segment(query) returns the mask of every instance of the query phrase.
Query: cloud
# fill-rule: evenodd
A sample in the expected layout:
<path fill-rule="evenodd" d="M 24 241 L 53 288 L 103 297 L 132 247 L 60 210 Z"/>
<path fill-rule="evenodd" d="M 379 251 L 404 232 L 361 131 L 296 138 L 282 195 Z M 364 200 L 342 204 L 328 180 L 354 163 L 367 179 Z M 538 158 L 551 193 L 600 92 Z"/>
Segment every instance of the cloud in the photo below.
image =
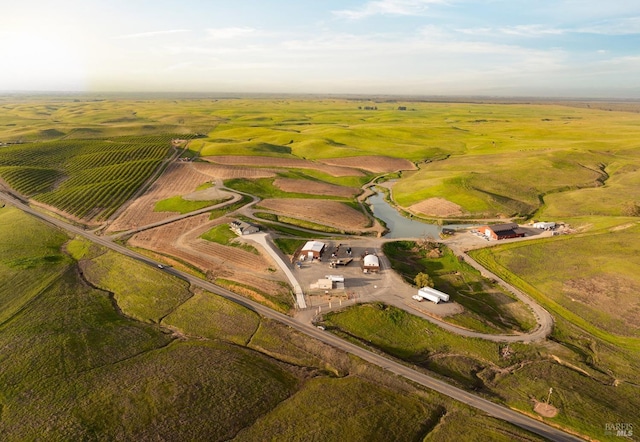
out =
<path fill-rule="evenodd" d="M 538 24 L 531 24 L 527 25 L 522 25 L 508 26 L 497 28 L 487 27 L 475 28 L 457 29 L 457 31 L 463 34 L 475 36 L 496 36 L 501 35 L 536 38 L 536 37 L 555 36 L 565 34 L 569 31 L 565 29 L 549 27 Z"/>
<path fill-rule="evenodd" d="M 586 26 L 576 29 L 576 32 L 604 35 L 625 35 L 640 34 L 640 17 L 629 17 L 625 18 L 608 20 Z"/>
<path fill-rule="evenodd" d="M 429 6 L 433 4 L 447 4 L 448 0 L 377 0 L 375 1 L 370 1 L 357 9 L 351 9 L 332 11 L 333 15 L 343 18 L 354 20 L 361 19 L 376 15 L 394 15 L 409 16 L 424 15 Z"/>
<path fill-rule="evenodd" d="M 257 30 L 253 28 L 245 27 L 225 27 L 227 28 L 207 29 L 207 36 L 211 39 L 221 40 L 221 39 L 225 40 L 237 38 L 256 34 Z"/>
<path fill-rule="evenodd" d="M 116 39 L 133 39 L 146 38 L 174 34 L 191 32 L 190 30 L 184 29 L 173 29 L 171 30 L 153 31 L 123 35 L 114 37 Z"/>

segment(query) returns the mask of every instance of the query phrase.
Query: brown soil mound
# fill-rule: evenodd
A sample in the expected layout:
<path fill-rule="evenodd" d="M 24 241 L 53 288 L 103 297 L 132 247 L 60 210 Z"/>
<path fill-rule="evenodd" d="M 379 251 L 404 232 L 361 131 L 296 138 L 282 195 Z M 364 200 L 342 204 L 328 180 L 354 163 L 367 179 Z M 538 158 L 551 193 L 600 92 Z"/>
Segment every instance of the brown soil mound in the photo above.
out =
<path fill-rule="evenodd" d="M 555 417 L 558 413 L 558 409 L 552 405 L 544 402 L 540 402 L 534 399 L 534 411 L 540 415 L 544 417 L 551 418 Z"/>
<path fill-rule="evenodd" d="M 412 212 L 428 216 L 441 217 L 452 217 L 465 215 L 462 207 L 445 199 L 435 197 L 437 198 L 430 198 L 410 206 L 408 209 Z"/>
<path fill-rule="evenodd" d="M 403 170 L 417 170 L 416 166 L 408 160 L 383 156 L 359 156 L 357 157 L 335 158 L 319 160 L 323 163 L 330 165 L 360 169 L 376 173 L 393 172 Z"/>
<path fill-rule="evenodd" d="M 292 192 L 319 195 L 339 196 L 340 197 L 351 198 L 359 192 L 359 189 L 336 185 L 320 182 L 307 180 L 283 178 L 278 178 L 272 183 L 278 188 L 286 192 Z"/>
<path fill-rule="evenodd" d="M 312 199 L 267 199 L 259 203 L 261 207 L 295 218 L 309 221 L 324 225 L 330 226 L 347 231 L 354 231 L 366 228 L 369 222 L 368 218 L 362 213 L 352 208 L 345 204 L 335 201 Z"/>
<path fill-rule="evenodd" d="M 315 169 L 333 176 L 360 176 L 364 175 L 362 172 L 353 168 L 345 167 L 333 166 L 302 159 L 259 156 L 212 156 L 201 158 L 207 161 L 218 164 L 229 165 L 263 167 L 278 168 L 276 167 L 286 168 Z"/>

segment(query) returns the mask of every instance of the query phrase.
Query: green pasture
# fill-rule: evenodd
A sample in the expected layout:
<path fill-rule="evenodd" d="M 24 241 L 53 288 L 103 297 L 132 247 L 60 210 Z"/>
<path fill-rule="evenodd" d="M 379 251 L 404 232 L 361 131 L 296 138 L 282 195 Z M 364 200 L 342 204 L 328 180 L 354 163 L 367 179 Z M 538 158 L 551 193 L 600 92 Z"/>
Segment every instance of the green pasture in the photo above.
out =
<path fill-rule="evenodd" d="M 436 424 L 444 408 L 437 406 L 430 406 L 415 395 L 407 396 L 355 377 L 339 379 L 320 378 L 309 381 L 307 387 L 260 420 L 247 431 L 239 433 L 237 441 L 253 441 L 264 438 L 264 434 L 278 434 L 279 440 L 336 440 L 365 441 L 418 440 L 420 435 L 428 433 Z M 350 424 L 346 429 L 342 423 L 342 417 L 346 411 L 335 405 L 342 402 L 343 396 L 357 396 L 358 400 L 348 412 Z"/>
<path fill-rule="evenodd" d="M 0 299 L 0 324 L 4 324 L 17 314 L 34 298 L 47 289 L 66 271 L 70 260 L 61 252 L 60 248 L 68 238 L 64 233 L 47 227 L 28 216 L 10 206 L 0 207 L 0 291 L 3 295 Z"/>
<path fill-rule="evenodd" d="M 578 350 L 573 346 L 538 344 L 509 344 L 510 356 L 506 358 L 500 356 L 505 345 L 453 335 L 424 320 L 399 309 L 379 304 L 363 304 L 340 312 L 324 314 L 324 323 L 328 330 L 367 347 L 372 347 L 405 361 L 422 367 L 440 375 L 463 388 L 470 389 L 494 401 L 503 403 L 527 413 L 532 414 L 532 397 L 544 402 L 550 386 L 555 390 L 550 402 L 561 411 L 555 418 L 545 419 L 555 424 L 575 429 L 584 434 L 599 438 L 603 436 L 602 421 L 621 419 L 626 422 L 633 422 L 640 402 L 636 385 L 625 383 L 615 386 L 609 374 L 603 372 L 604 367 L 591 365 L 582 360 Z M 557 363 L 551 358 L 558 355 L 565 364 Z"/>
<path fill-rule="evenodd" d="M 640 349 L 637 315 L 640 305 L 637 295 L 640 285 L 637 270 L 640 266 L 640 244 L 637 239 L 640 232 L 640 225 L 636 222 L 625 228 L 616 227 L 589 233 L 533 242 L 507 244 L 471 252 L 482 264 L 523 289 L 552 312 L 563 317 L 601 339 L 623 347 Z"/>
<path fill-rule="evenodd" d="M 201 238 L 223 245 L 237 247 L 255 254 L 259 254 L 256 248 L 248 244 L 238 241 L 237 240 L 238 236 L 232 232 L 228 224 L 225 223 L 214 227 L 201 235 Z"/>
<path fill-rule="evenodd" d="M 179 196 L 173 197 L 158 201 L 154 207 L 154 211 L 159 212 L 176 212 L 181 214 L 185 214 L 209 207 L 223 202 L 224 200 L 205 201 L 187 200 Z"/>
<path fill-rule="evenodd" d="M 258 315 L 243 307 L 213 294 L 199 291 L 191 298 L 185 302 L 163 319 L 163 323 L 172 327 L 179 329 L 189 336 L 211 339 L 219 339 L 240 345 L 247 345 L 261 322 Z"/>
<path fill-rule="evenodd" d="M 119 307 L 124 314 L 140 321 L 157 323 L 181 304 L 191 297 L 188 284 L 184 282 L 158 271 L 148 265 L 121 255 L 111 251 L 107 251 L 103 254 L 90 260 L 83 266 L 85 277 L 95 286 L 112 293 Z"/>
<path fill-rule="evenodd" d="M 563 216 L 574 214 L 620 214 L 625 204 L 638 200 L 637 143 L 640 118 L 635 114 L 547 105 L 527 105 L 411 103 L 411 111 L 398 112 L 394 106 L 381 103 L 376 111 L 359 110 L 354 102 L 333 102 L 334 109 L 326 109 L 328 103 L 316 103 L 319 109 L 312 113 L 306 108 L 313 103 L 300 103 L 296 109 L 288 104 L 284 110 L 278 102 L 266 112 L 261 111 L 259 100 L 252 110 L 253 119 L 248 120 L 232 116 L 208 135 L 214 141 L 207 152 L 212 155 L 272 155 L 280 153 L 301 158 L 316 159 L 378 154 L 424 162 L 418 172 L 405 172 L 394 188 L 394 198 L 398 204 L 405 207 L 431 197 L 442 197 L 462 206 L 468 217 L 522 216 L 531 217 L 536 213 Z M 306 117 L 288 126 L 285 112 L 295 112 Z M 580 201 L 589 201 L 581 208 Z"/>
<path fill-rule="evenodd" d="M 0 103 L 0 142 L 16 143 L 0 149 L 0 176 L 18 191 L 81 217 L 102 218 L 125 200 L 115 195 L 129 195 L 143 183 L 132 175 L 148 176 L 158 163 L 143 149 L 126 149 L 128 168 L 101 154 L 107 152 L 126 139 L 134 143 L 165 133 L 177 138 L 203 137 L 190 143 L 194 155 L 261 155 L 314 160 L 375 155 L 409 159 L 421 165 L 419 171 L 403 173 L 394 188 L 394 199 L 403 208 L 432 197 L 442 197 L 460 205 L 468 218 L 516 216 L 525 217 L 620 216 L 640 200 L 640 172 L 637 145 L 640 127 L 638 114 L 546 104 L 442 103 L 353 100 L 253 99 L 199 100 L 97 100 L 84 97 L 77 99 L 51 97 L 47 100 L 25 99 Z M 311 170 L 299 172 L 303 179 L 314 179 L 357 188 L 371 177 L 333 177 Z M 85 174 L 91 182 L 76 177 L 57 161 L 82 155 L 91 167 Z M 35 160 L 16 164 L 18 152 L 27 151 Z M 262 185 L 240 185 L 266 194 L 277 192 Z M 97 149 L 86 155 L 76 147 L 93 143 Z M 100 171 L 101 160 L 118 167 Z M 136 164 L 137 152 L 150 163 Z M 81 204 L 89 195 L 97 195 L 94 202 Z M 407 111 L 397 110 L 401 104 Z"/>
<path fill-rule="evenodd" d="M 301 239 L 287 238 L 275 238 L 274 241 L 275 245 L 284 253 L 291 256 L 302 246 L 307 242 Z"/>

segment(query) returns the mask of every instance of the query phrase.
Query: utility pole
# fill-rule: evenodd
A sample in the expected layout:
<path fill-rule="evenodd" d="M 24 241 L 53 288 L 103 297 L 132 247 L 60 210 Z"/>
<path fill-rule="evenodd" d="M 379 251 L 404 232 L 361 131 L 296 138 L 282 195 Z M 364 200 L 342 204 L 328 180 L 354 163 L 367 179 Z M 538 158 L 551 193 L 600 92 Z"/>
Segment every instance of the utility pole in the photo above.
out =
<path fill-rule="evenodd" d="M 549 388 L 548 397 L 546 403 L 549 404 L 551 393 L 552 395 L 553 389 L 552 387 L 551 387 Z"/>

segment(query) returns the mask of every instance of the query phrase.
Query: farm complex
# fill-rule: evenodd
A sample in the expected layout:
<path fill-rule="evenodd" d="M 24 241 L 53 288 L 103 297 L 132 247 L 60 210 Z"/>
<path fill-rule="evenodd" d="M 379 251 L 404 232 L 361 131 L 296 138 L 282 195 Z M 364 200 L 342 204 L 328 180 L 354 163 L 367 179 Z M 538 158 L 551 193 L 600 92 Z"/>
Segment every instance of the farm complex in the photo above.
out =
<path fill-rule="evenodd" d="M 437 103 L 374 99 L 208 99 L 92 101 L 63 98 L 0 102 L 0 139 L 0 193 L 9 206 L 27 208 L 68 233 L 37 224 L 13 208 L 0 207 L 2 275 L 7 284 L 0 288 L 0 349 L 0 358 L 8 363 L 0 384 L 14 386 L 0 392 L 0 434 L 11 432 L 33 440 L 34 430 L 20 425 L 29 414 L 44 416 L 50 407 L 62 409 L 74 392 L 86 392 L 70 416 L 33 421 L 37 431 L 53 427 L 83 439 L 89 428 L 105 426 L 116 440 L 122 436 L 106 423 L 119 413 L 130 415 L 140 439 L 150 439 L 143 426 L 157 424 L 152 410 L 162 410 L 167 420 L 151 433 L 191 439 L 218 431 L 208 421 L 232 422 L 210 440 L 250 440 L 265 429 L 274 434 L 293 412 L 320 416 L 310 397 L 329 403 L 343 397 L 340 408 L 364 426 L 368 410 L 379 406 L 385 418 L 398 409 L 397 427 L 384 434 L 390 440 L 425 438 L 431 430 L 451 437 L 457 418 L 479 428 L 490 427 L 529 441 L 539 437 L 487 415 L 476 415 L 441 391 L 436 393 L 380 373 L 391 365 L 347 358 L 337 341 L 368 350 L 496 405 L 580 437 L 598 439 L 606 422 L 637 422 L 640 349 L 639 211 L 640 203 L 640 113 L 561 103 Z M 18 375 L 24 366 L 42 366 L 44 379 L 56 379 L 64 372 L 74 377 L 55 392 L 53 386 L 33 377 L 19 387 Z M 203 403 L 194 434 L 176 424 L 194 419 L 171 406 L 173 402 L 185 410 Z M 371 209 L 370 196 L 382 195 L 386 211 Z M 405 234 L 405 223 L 415 223 L 423 234 Z M 66 319 L 86 309 L 92 319 Z M 14 242 L 7 232 L 19 231 L 24 245 Z M 350 420 L 331 414 L 337 429 Z M 27 396 L 39 398 L 21 411 Z M 113 402 L 115 408 L 103 410 L 97 404 Z M 10 362 L 16 351 L 22 362 Z"/>

